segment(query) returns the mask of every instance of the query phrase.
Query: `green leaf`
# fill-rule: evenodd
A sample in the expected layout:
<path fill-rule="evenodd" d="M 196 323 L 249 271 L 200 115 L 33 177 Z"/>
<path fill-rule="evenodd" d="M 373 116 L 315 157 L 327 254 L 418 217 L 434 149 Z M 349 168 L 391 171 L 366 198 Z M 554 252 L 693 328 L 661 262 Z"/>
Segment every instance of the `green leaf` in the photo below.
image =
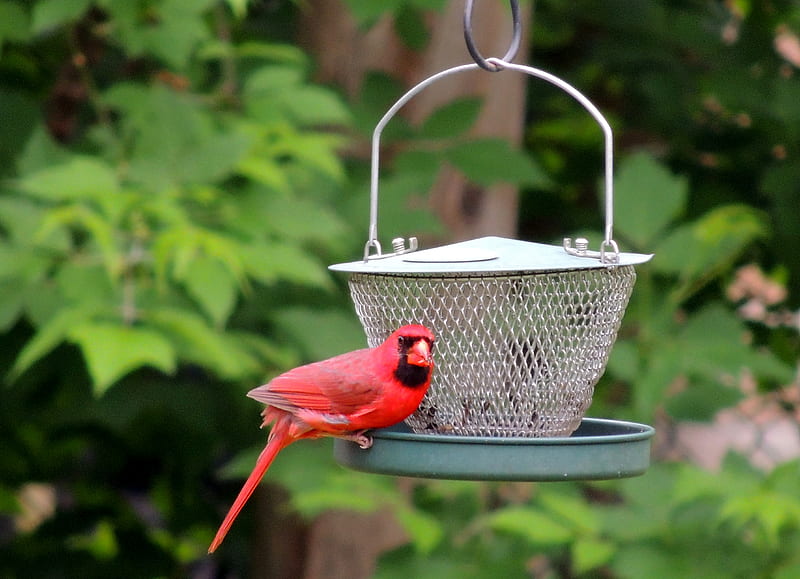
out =
<path fill-rule="evenodd" d="M 705 378 L 719 380 L 723 375 L 736 376 L 745 368 L 749 369 L 754 375 L 785 383 L 791 382 L 795 370 L 789 365 L 776 358 L 771 352 L 755 350 L 748 342 L 748 331 L 741 319 L 720 304 L 711 304 L 690 317 L 680 334 L 678 342 L 681 346 L 682 354 L 681 368 L 687 371 Z"/>
<path fill-rule="evenodd" d="M 786 565 L 780 567 L 775 573 L 772 577 L 772 579 L 795 579 L 800 576 L 800 562 L 797 562 Z"/>
<path fill-rule="evenodd" d="M 74 156 L 65 163 L 41 169 L 33 173 L 22 177 L 18 182 L 19 187 L 27 193 L 39 198 L 52 201 L 61 201 L 78 200 L 86 198 L 93 199 L 100 199 L 104 196 L 115 194 L 119 192 L 119 182 L 116 173 L 109 165 L 97 158 L 86 156 Z"/>
<path fill-rule="evenodd" d="M 640 153 L 628 157 L 620 166 L 615 182 L 614 192 L 615 228 L 640 250 L 645 251 L 658 239 L 669 224 L 685 209 L 688 193 L 688 182 L 686 178 L 673 175 L 669 170 L 646 153 Z"/>
<path fill-rule="evenodd" d="M 658 356 L 652 356 L 635 382 L 635 387 L 632 393 L 636 412 L 639 419 L 644 420 L 651 418 L 656 409 L 660 407 L 664 400 L 667 391 L 674 381 L 682 372 L 683 353 L 673 341 L 662 345 Z"/>
<path fill-rule="evenodd" d="M 243 90 L 243 100 L 249 116 L 265 124 L 280 124 L 289 120 L 300 126 L 308 126 L 325 124 L 336 125 L 350 123 L 350 113 L 339 96 L 332 90 L 305 82 L 306 73 L 303 67 L 282 64 L 263 66 L 248 77 Z"/>
<path fill-rule="evenodd" d="M 682 464 L 677 467 L 677 474 L 673 488 L 669 494 L 672 505 L 690 505 L 700 499 L 707 499 L 715 502 L 738 496 L 748 495 L 757 491 L 760 480 L 761 474 L 754 471 L 752 466 L 748 464 L 746 469 L 734 463 L 731 458 L 738 455 L 730 454 L 720 472 L 710 472 L 690 464 Z"/>
<path fill-rule="evenodd" d="M 532 508 L 524 507 L 508 507 L 496 511 L 488 516 L 488 524 L 493 530 L 518 535 L 534 545 L 560 545 L 570 542 L 573 538 L 573 532 L 566 526 L 558 522 L 548 515 Z"/>
<path fill-rule="evenodd" d="M 247 273 L 253 278 L 267 284 L 285 281 L 322 288 L 330 288 L 332 284 L 331 278 L 326 268 L 315 258 L 297 246 L 274 242 L 276 243 L 252 244 L 242 248 L 241 256 Z"/>
<path fill-rule="evenodd" d="M 620 551 L 613 559 L 612 568 L 614 575 L 627 578 L 642 578 L 646 577 L 663 578 L 686 577 L 685 573 L 687 564 L 680 560 L 676 560 L 675 554 L 658 545 L 645 544 L 631 544 Z"/>
<path fill-rule="evenodd" d="M 631 340 L 620 340 L 615 343 L 612 350 L 609 358 L 607 367 L 608 371 L 616 377 L 632 384 L 636 382 L 640 374 L 640 369 L 639 351 L 636 343 Z"/>
<path fill-rule="evenodd" d="M 429 554 L 441 541 L 444 535 L 444 530 L 442 524 L 435 517 L 424 512 L 424 511 L 412 508 L 395 508 L 394 513 L 398 520 L 410 537 L 415 547 L 423 554 Z"/>
<path fill-rule="evenodd" d="M 245 17 L 247 13 L 248 5 L 251 0 L 225 0 L 231 9 L 232 13 L 237 19 L 241 19 Z"/>
<path fill-rule="evenodd" d="M 229 339 L 224 335 L 210 327 L 202 317 L 192 311 L 169 307 L 159 307 L 142 312 L 143 319 L 148 326 L 155 329 L 171 342 L 177 353 L 179 358 L 197 364 L 214 372 L 224 379 L 240 379 L 251 376 L 259 372 L 260 364 L 256 357 L 245 348 L 237 347 L 236 339 Z"/>
<path fill-rule="evenodd" d="M 117 306 L 115 288 L 103 267 L 97 264 L 76 261 L 63 264 L 54 275 L 55 284 L 62 300 L 68 303 L 78 305 L 82 304 L 88 306 L 94 305 L 107 304 L 112 308 Z"/>
<path fill-rule="evenodd" d="M 88 533 L 80 535 L 74 535 L 68 538 L 67 547 L 72 550 L 84 550 L 91 554 L 93 558 L 99 561 L 109 561 L 114 559 L 119 554 L 119 541 L 114 531 L 113 523 L 107 519 L 103 519 Z"/>
<path fill-rule="evenodd" d="M 575 573 L 579 575 L 586 573 L 609 562 L 617 551 L 617 546 L 613 543 L 606 540 L 590 538 L 578 538 L 571 546 L 572 568 Z"/>
<path fill-rule="evenodd" d="M 91 4 L 92 0 L 40 0 L 33 4 L 32 15 L 32 34 L 39 34 L 50 31 L 55 28 L 79 19 L 87 10 Z"/>
<path fill-rule="evenodd" d="M 6 196 L 0 196 L 0 224 L 5 235 L 11 240 L 23 244 L 30 240 L 31 232 L 37 230 L 45 212 L 32 200 L 25 198 Z"/>
<path fill-rule="evenodd" d="M 744 394 L 738 389 L 715 382 L 696 380 L 691 380 L 689 385 L 682 391 L 666 400 L 666 408 L 670 416 L 676 420 L 697 421 L 709 421 L 721 410 L 733 406 L 743 399 Z"/>
<path fill-rule="evenodd" d="M 202 256 L 198 256 L 190 262 L 182 281 L 188 293 L 201 307 L 217 327 L 223 327 L 235 306 L 237 295 L 237 283 L 227 267 L 218 260 Z"/>
<path fill-rule="evenodd" d="M 89 234 L 103 258 L 107 273 L 112 277 L 116 277 L 120 272 L 122 265 L 122 257 L 117 245 L 115 237 L 116 232 L 114 226 L 103 216 L 86 205 L 74 204 L 51 210 L 43 221 L 40 229 L 36 232 L 37 240 L 45 240 L 52 237 L 59 229 L 68 226 L 75 226 Z"/>
<path fill-rule="evenodd" d="M 68 150 L 61 147 L 55 142 L 44 123 L 40 122 L 35 124 L 22 150 L 17 158 L 18 175 L 29 175 L 46 168 L 63 164 L 74 157 Z"/>
<path fill-rule="evenodd" d="M 739 527 L 744 527 L 751 522 L 755 523 L 763 533 L 765 541 L 772 548 L 777 547 L 780 541 L 781 532 L 787 527 L 800 528 L 800 500 L 795 494 L 786 495 L 768 490 L 762 490 L 753 494 L 734 497 L 723 506 L 721 513 L 721 518 L 730 522 Z"/>
<path fill-rule="evenodd" d="M 350 112 L 340 97 L 329 89 L 318 86 L 308 85 L 299 87 L 288 93 L 282 93 L 281 98 L 281 103 L 285 110 L 286 114 L 300 126 L 331 125 L 347 125 L 350 121 Z"/>
<path fill-rule="evenodd" d="M 409 4 L 405 4 L 394 16 L 394 28 L 404 45 L 417 52 L 424 50 L 430 40 L 430 36 L 423 11 L 417 9 Z"/>
<path fill-rule="evenodd" d="M 91 319 L 95 313 L 95 307 L 74 307 L 61 310 L 44 324 L 25 345 L 17 357 L 9 374 L 12 380 L 18 377 L 36 362 L 48 354 L 57 346 L 65 340 L 71 328 L 75 327 Z"/>
<path fill-rule="evenodd" d="M 210 37 L 210 32 L 201 14 L 210 5 L 210 0 L 164 0 L 158 4 L 150 6 L 153 20 L 148 26 L 143 26 L 137 21 L 127 23 L 120 37 L 132 55 L 150 54 L 162 60 L 172 68 L 180 70 L 188 66 L 190 57 L 199 44 Z"/>
<path fill-rule="evenodd" d="M 322 310 L 318 308 L 304 307 L 283 307 L 274 314 L 275 322 L 281 330 L 298 342 L 307 358 L 313 360 L 325 359 L 344 352 L 367 347 L 366 339 L 362 328 L 353 316 L 340 310 Z"/>
<path fill-rule="evenodd" d="M 148 329 L 129 327 L 113 323 L 89 322 L 71 328 L 67 336 L 81 348 L 97 395 L 102 395 L 111 385 L 130 372 L 144 366 L 150 366 L 168 374 L 174 373 L 176 366 L 176 356 L 173 347 L 161 333 Z"/>
<path fill-rule="evenodd" d="M 241 58 L 257 58 L 301 66 L 308 66 L 308 55 L 300 48 L 292 44 L 287 44 L 269 43 L 254 41 L 247 41 L 239 43 L 235 47 L 236 55 Z"/>
<path fill-rule="evenodd" d="M 338 215 L 324 205 L 310 200 L 296 198 L 288 202 L 282 197 L 274 195 L 263 200 L 262 212 L 266 215 L 258 217 L 262 222 L 262 231 L 264 226 L 263 219 L 266 218 L 270 229 L 282 239 L 289 241 L 293 240 L 299 243 L 312 241 L 325 244 L 329 246 L 334 244 L 347 234 L 347 228 Z"/>
<path fill-rule="evenodd" d="M 21 291 L 19 280 L 12 280 L 2 279 L 0 282 L 0 332 L 7 332 L 16 322 L 22 313 L 26 299 L 25 291 Z"/>
<path fill-rule="evenodd" d="M 435 139 L 456 137 L 468 131 L 474 124 L 481 110 L 482 101 L 476 98 L 466 97 L 452 101 L 433 111 L 425 120 L 419 130 L 419 137 Z"/>
<path fill-rule="evenodd" d="M 597 532 L 599 528 L 599 521 L 595 511 L 591 508 L 580 494 L 565 492 L 563 490 L 551 489 L 541 493 L 539 500 L 542 509 L 555 516 L 562 522 L 566 524 L 571 528 L 584 534 Z"/>
<path fill-rule="evenodd" d="M 253 181 L 280 193 L 289 193 L 291 189 L 287 173 L 276 160 L 262 157 L 255 152 L 252 152 L 240 161 L 237 167 L 238 172 L 243 176 L 248 178 Z"/>
<path fill-rule="evenodd" d="M 730 265 L 733 260 L 750 244 L 767 233 L 767 227 L 762 213 L 748 206 L 742 205 L 728 205 L 715 208 L 707 213 L 695 222 L 681 226 L 672 231 L 655 249 L 656 257 L 653 261 L 653 267 L 662 273 L 676 274 L 689 283 L 713 277 Z"/>
<path fill-rule="evenodd" d="M 529 155 L 517 149 L 512 148 L 506 140 L 500 139 L 487 138 L 469 141 L 456 145 L 444 152 L 446 159 L 462 172 L 467 179 L 480 185 L 487 186 L 500 182 L 521 185 L 544 187 L 549 186 L 549 179 Z"/>
<path fill-rule="evenodd" d="M 373 0 L 345 0 L 352 16 L 356 19 L 360 27 L 365 28 L 376 20 L 386 12 L 393 12 L 399 9 L 407 0 L 384 0 L 380 2 Z"/>
<path fill-rule="evenodd" d="M 27 13 L 18 3 L 6 0 L 0 3 L 0 49 L 5 41 L 21 41 L 25 40 L 30 32 L 30 21 Z"/>
<path fill-rule="evenodd" d="M 230 176 L 240 161 L 244 158 L 252 144 L 251 138 L 247 135 L 236 133 L 229 134 L 217 134 L 186 147 L 175 159 L 175 165 L 172 170 L 175 182 L 191 184 L 205 184 L 217 182 Z"/>

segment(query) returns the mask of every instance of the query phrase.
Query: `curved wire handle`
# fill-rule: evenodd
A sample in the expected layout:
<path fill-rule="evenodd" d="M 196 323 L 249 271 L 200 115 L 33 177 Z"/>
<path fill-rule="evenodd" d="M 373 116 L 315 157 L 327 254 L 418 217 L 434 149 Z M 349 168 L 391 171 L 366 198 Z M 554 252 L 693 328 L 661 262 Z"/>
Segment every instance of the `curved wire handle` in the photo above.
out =
<path fill-rule="evenodd" d="M 497 72 L 503 69 L 489 60 L 485 59 L 478 49 L 473 38 L 472 27 L 472 17 L 474 0 L 467 0 L 464 16 L 464 36 L 467 48 L 474 61 L 483 69 L 492 72 Z M 514 59 L 519 49 L 521 43 L 522 29 L 520 14 L 519 4 L 518 0 L 510 0 L 512 20 L 512 28 L 513 36 L 509 47 L 506 53 L 502 58 L 503 61 L 509 62 Z"/>
<path fill-rule="evenodd" d="M 603 115 L 591 101 L 567 82 L 547 72 L 529 66 L 511 63 L 498 58 L 490 58 L 486 60 L 499 71 L 507 69 L 521 72 L 546 81 L 565 91 L 582 105 L 592 116 L 600 126 L 603 132 L 605 141 L 605 172 L 604 187 L 605 209 L 605 236 L 599 252 L 590 252 L 583 247 L 571 248 L 571 240 L 565 240 L 564 248 L 568 253 L 584 257 L 597 257 L 604 263 L 612 263 L 618 261 L 619 252 L 618 245 L 613 239 L 613 136 L 611 128 Z M 405 93 L 384 115 L 377 124 L 373 133 L 372 142 L 369 237 L 364 249 L 364 261 L 389 256 L 381 254 L 381 246 L 378 240 L 377 218 L 378 208 L 380 138 L 386 125 L 408 101 L 430 85 L 446 77 L 467 71 L 481 68 L 479 63 L 458 66 L 442 71 L 424 80 Z M 375 249 L 378 254 L 370 255 L 370 249 Z"/>

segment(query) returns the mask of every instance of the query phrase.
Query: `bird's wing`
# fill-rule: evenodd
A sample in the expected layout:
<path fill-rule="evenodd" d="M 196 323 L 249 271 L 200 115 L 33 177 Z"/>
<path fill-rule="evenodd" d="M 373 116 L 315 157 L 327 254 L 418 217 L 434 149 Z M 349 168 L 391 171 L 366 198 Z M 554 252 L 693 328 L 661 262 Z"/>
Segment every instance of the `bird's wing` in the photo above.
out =
<path fill-rule="evenodd" d="M 381 385 L 370 365 L 369 350 L 359 350 L 323 361 L 299 367 L 282 374 L 266 384 L 249 391 L 248 396 L 265 404 L 294 413 L 301 409 L 328 415 L 341 415 L 350 416 L 357 415 L 369 408 L 380 397 Z"/>

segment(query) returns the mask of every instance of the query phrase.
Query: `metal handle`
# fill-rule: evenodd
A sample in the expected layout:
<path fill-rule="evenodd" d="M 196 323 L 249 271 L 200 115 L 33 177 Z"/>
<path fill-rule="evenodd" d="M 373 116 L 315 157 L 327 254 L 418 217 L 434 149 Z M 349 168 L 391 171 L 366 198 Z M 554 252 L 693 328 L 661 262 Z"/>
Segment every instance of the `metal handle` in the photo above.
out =
<path fill-rule="evenodd" d="M 474 0 L 467 0 L 465 10 L 463 22 L 465 43 L 470 54 L 475 62 L 483 69 L 492 72 L 497 72 L 502 70 L 485 58 L 480 52 L 473 38 L 472 27 L 472 17 Z M 510 0 L 510 4 L 512 20 L 512 38 L 508 50 L 501 60 L 509 62 L 513 60 L 520 47 L 522 32 L 519 4 L 518 0 Z"/>
<path fill-rule="evenodd" d="M 558 87 L 573 97 L 592 115 L 603 131 L 605 143 L 605 172 L 604 187 L 605 209 L 605 235 L 599 252 L 581 251 L 575 250 L 565 239 L 565 250 L 574 255 L 585 257 L 596 257 L 605 263 L 613 263 L 617 261 L 619 252 L 617 244 L 613 239 L 613 136 L 610 125 L 602 114 L 589 99 L 567 82 L 549 73 L 529 66 L 511 63 L 499 58 L 489 58 L 485 60 L 498 71 L 513 70 L 544 80 Z M 370 199 L 370 218 L 369 235 L 364 252 L 364 261 L 390 256 L 381 254 L 381 247 L 378 237 L 377 221 L 378 206 L 380 139 L 385 126 L 407 102 L 430 85 L 449 76 L 463 72 L 483 68 L 479 63 L 471 63 L 444 70 L 424 80 L 405 93 L 384 115 L 376 125 L 372 137 Z M 378 253 L 373 255 L 369 252 L 373 249 Z"/>

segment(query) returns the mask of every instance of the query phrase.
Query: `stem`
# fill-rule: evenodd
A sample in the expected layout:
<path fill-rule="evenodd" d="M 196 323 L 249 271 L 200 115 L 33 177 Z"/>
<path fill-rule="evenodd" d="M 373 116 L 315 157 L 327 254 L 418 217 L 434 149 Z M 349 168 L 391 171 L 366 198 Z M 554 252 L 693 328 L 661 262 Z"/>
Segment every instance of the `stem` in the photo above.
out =
<path fill-rule="evenodd" d="M 224 54 L 221 59 L 221 71 L 222 81 L 220 87 L 220 94 L 225 102 L 236 102 L 238 92 L 236 59 L 232 52 L 232 40 L 230 20 L 227 10 L 223 2 L 218 2 L 215 6 L 214 15 L 214 19 L 217 37 L 231 49 Z"/>

